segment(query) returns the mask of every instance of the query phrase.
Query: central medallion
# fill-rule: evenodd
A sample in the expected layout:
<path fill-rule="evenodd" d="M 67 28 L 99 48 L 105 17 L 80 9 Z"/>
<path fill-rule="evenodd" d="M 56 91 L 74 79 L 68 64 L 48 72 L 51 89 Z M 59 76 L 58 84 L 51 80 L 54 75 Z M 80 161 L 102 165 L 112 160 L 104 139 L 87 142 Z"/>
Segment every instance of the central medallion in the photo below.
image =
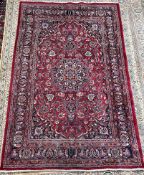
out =
<path fill-rule="evenodd" d="M 62 59 L 53 69 L 53 73 L 54 83 L 56 83 L 61 90 L 65 92 L 68 91 L 75 91 L 73 92 L 80 90 L 83 85 L 88 81 L 88 72 L 87 68 L 83 65 L 81 61 L 77 59 Z"/>

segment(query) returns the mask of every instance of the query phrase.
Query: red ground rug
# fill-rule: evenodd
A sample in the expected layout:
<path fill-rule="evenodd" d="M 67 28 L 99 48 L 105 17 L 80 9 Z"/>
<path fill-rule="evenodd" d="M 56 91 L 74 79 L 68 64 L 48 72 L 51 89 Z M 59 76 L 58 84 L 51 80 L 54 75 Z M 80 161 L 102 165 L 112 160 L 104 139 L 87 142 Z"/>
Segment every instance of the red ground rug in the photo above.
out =
<path fill-rule="evenodd" d="M 80 3 L 76 4 L 72 3 L 39 3 L 21 2 L 20 4 L 16 43 L 13 60 L 9 100 L 2 157 L 2 169 L 81 169 L 128 168 L 134 168 L 143 167 L 142 153 L 133 102 L 124 43 L 119 5 L 111 3 L 101 3 L 90 4 Z"/>

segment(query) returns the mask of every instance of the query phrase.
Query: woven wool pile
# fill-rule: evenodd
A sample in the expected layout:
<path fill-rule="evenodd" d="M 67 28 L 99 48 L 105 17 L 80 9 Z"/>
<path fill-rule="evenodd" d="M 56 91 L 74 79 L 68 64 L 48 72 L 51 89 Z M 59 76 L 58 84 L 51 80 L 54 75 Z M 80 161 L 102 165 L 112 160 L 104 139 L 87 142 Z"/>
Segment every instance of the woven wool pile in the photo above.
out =
<path fill-rule="evenodd" d="M 144 120 L 143 118 L 144 114 L 143 101 L 144 91 L 143 80 L 144 76 L 143 72 L 143 60 L 144 52 L 143 54 L 144 48 L 144 40 L 143 35 L 144 31 L 143 18 L 144 13 L 143 10 L 143 3 L 137 0 L 119 1 L 120 7 L 123 26 L 126 51 L 128 61 L 128 65 L 131 82 L 132 90 L 134 99 L 135 109 L 138 126 L 138 130 L 142 147 L 142 151 L 144 152 L 144 141 L 143 132 Z M 0 130 L 1 134 L 1 144 L 3 146 L 4 135 L 4 131 L 6 119 L 7 108 L 10 82 L 12 66 L 12 60 L 14 51 L 14 47 L 16 36 L 16 30 L 18 22 L 18 9 L 20 1 L 16 0 L 9 0 L 7 3 L 7 9 L 5 23 L 5 27 L 3 44 L 2 49 L 2 57 L 1 61 L 2 65 L 2 72 L 0 88 L 1 94 L 0 114 L 1 116 L 1 126 Z M 112 175 L 118 174 L 122 175 L 123 174 L 142 174 L 144 173 L 141 168 L 137 169 L 129 170 L 130 169 L 124 170 L 121 168 L 118 170 L 109 169 L 89 172 L 79 171 L 72 171 L 68 172 L 64 171 L 60 172 L 54 171 L 50 171 L 52 172 L 41 170 L 45 172 L 37 172 L 37 174 L 67 174 L 71 173 L 76 174 L 80 173 L 81 174 L 90 174 L 103 175 L 103 174 L 107 175 L 114 174 Z M 20 172 L 13 172 L 13 174 L 21 174 L 22 172 L 24 170 L 19 170 Z M 65 137 L 69 137 L 69 136 L 61 131 L 61 134 L 65 135 Z M 84 74 L 86 74 L 86 69 L 82 68 Z M 4 169 L 1 173 L 9 174 L 8 172 L 4 172 Z M 62 84 L 64 82 L 57 82 L 58 84 Z M 28 172 L 26 173 L 32 174 L 32 172 Z M 42 2 L 49 2 L 47 1 L 39 1 Z M 94 1 L 97 2 L 104 2 L 102 1 Z M 66 46 L 71 48 L 71 45 Z M 76 138 L 80 135 L 75 135 Z M 2 153 L 2 146 L 1 147 L 1 155 Z M 85 81 L 83 77 L 80 78 Z M 112 2 L 116 2 L 118 1 L 110 1 Z M 77 64 L 81 64 L 78 61 Z M 62 62 L 59 63 L 61 66 Z M 89 2 L 88 0 L 84 2 Z M 63 61 L 66 62 L 66 60 Z M 62 87 L 63 89 L 63 84 Z M 50 98 L 52 97 L 47 97 Z"/>

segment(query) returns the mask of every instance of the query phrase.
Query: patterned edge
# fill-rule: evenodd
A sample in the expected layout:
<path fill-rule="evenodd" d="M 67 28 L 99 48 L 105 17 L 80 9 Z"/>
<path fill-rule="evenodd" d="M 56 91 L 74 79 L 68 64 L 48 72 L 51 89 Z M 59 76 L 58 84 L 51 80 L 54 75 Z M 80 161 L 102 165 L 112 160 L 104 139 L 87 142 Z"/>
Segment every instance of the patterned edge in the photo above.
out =
<path fill-rule="evenodd" d="M 143 122 L 144 124 L 143 114 L 144 114 L 143 110 L 142 95 L 142 91 L 138 90 L 139 89 L 144 90 L 144 89 L 140 88 L 142 87 L 142 82 L 140 76 L 141 71 L 137 71 L 143 66 L 139 67 L 142 60 L 139 55 L 136 54 L 139 49 L 139 43 L 138 45 L 135 41 L 135 37 L 137 36 L 136 30 L 137 32 L 136 25 L 137 23 L 131 23 L 134 22 L 128 19 L 132 19 L 136 22 L 135 20 L 135 16 L 132 15 L 136 15 L 138 13 L 137 17 L 143 17 L 143 14 L 140 14 L 141 10 L 137 10 L 137 9 L 141 9 L 141 5 L 139 0 L 121 0 L 120 2 L 121 8 L 121 12 L 123 21 L 125 38 L 126 47 L 130 73 L 134 99 L 139 128 L 141 140 L 142 142 L 143 150 L 144 152 L 144 139 L 142 136 L 144 129 L 142 126 Z M 13 53 L 13 49 L 15 38 L 17 21 L 18 11 L 18 2 L 21 0 L 8 0 L 7 5 L 7 11 L 6 16 L 4 38 L 2 50 L 2 80 L 0 86 L 0 90 L 2 102 L 0 108 L 0 114 L 2 122 L 0 122 L 1 123 L 0 140 L 2 144 L 3 137 L 3 133 L 5 122 L 5 117 L 7 106 L 7 101 L 9 85 L 10 80 L 11 66 L 11 60 Z M 82 2 L 117 2 L 117 0 L 113 0 L 109 1 L 98 0 L 92 1 L 87 0 Z M 113 173 L 111 172 L 107 172 L 106 170 L 98 173 L 103 173 L 106 175 Z M 144 171 L 137 171 L 136 175 L 137 174 L 140 173 L 144 173 Z M 30 1 L 41 1 L 39 0 L 27 0 Z M 48 2 L 50 0 L 40 0 Z M 123 171 L 126 173 L 133 173 L 131 172 Z M 117 170 L 117 174 L 122 172 L 118 171 Z M 64 0 L 62 1 L 59 2 L 67 2 Z M 12 19 L 16 19 L 14 21 L 10 20 Z M 75 0 L 74 2 L 78 2 L 79 1 Z M 142 21 L 142 19 L 139 20 Z M 136 43 L 135 45 L 133 44 Z M 137 47 L 134 46 L 136 45 Z"/>
<path fill-rule="evenodd" d="M 0 51 L 1 53 L 1 48 L 3 36 L 4 25 L 5 11 L 6 4 L 6 0 L 1 0 L 0 5 Z"/>
<path fill-rule="evenodd" d="M 1 0 L 0 5 L 0 72 L 1 70 L 1 50 L 3 38 L 4 25 L 5 17 L 6 4 L 6 0 Z"/>

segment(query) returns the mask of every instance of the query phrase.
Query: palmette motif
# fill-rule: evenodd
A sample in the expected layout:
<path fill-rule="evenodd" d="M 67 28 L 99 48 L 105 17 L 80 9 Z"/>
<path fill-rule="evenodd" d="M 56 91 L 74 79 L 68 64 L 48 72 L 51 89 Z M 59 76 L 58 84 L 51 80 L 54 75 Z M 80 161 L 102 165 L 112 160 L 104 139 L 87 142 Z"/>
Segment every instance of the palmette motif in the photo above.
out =
<path fill-rule="evenodd" d="M 8 121 L 7 136 L 3 164 L 3 168 L 63 168 L 67 167 L 72 168 L 87 168 L 93 168 L 116 167 L 121 166 L 128 167 L 132 166 L 141 167 L 142 165 L 141 157 L 133 119 L 134 115 L 131 104 L 130 91 L 127 82 L 127 77 L 121 38 L 120 24 L 118 10 L 118 6 L 114 4 L 98 4 L 92 5 L 80 4 L 76 5 L 72 4 L 51 4 L 21 3 L 20 16 L 20 22 L 18 30 L 18 38 L 16 48 L 14 72 L 13 76 L 12 95 L 10 101 L 10 109 L 8 113 Z"/>

